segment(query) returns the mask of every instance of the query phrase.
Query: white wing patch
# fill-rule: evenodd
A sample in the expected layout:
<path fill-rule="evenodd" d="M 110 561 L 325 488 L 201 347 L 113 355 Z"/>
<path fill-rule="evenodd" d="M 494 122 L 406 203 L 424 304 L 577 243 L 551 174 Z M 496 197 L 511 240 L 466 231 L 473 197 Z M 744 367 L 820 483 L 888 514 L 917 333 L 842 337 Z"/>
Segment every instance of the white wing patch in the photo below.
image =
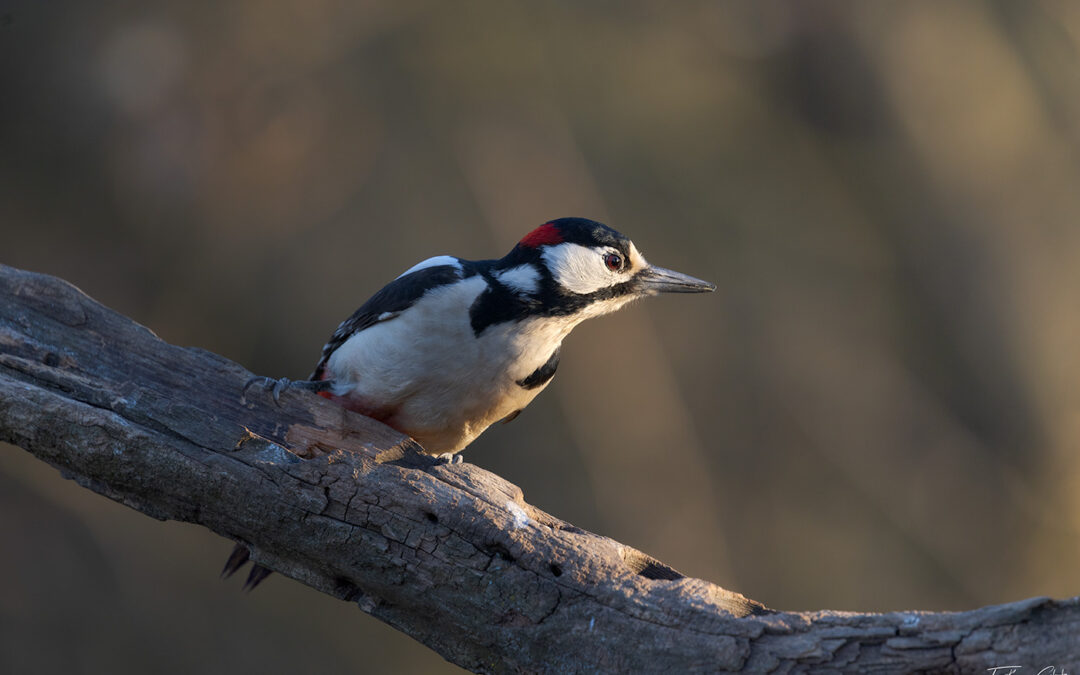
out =
<path fill-rule="evenodd" d="M 495 276 L 499 281 L 517 292 L 528 295 L 536 293 L 539 287 L 540 272 L 534 265 L 528 264 L 524 264 L 500 272 Z"/>
<path fill-rule="evenodd" d="M 625 279 L 621 275 L 608 269 L 604 263 L 603 256 L 607 249 L 596 249 L 572 243 L 562 243 L 555 246 L 546 247 L 541 254 L 557 283 L 571 292 L 584 295 L 618 283 Z"/>
<path fill-rule="evenodd" d="M 462 267 L 459 261 L 454 257 L 446 255 L 440 255 L 425 260 L 413 266 L 397 277 L 400 278 L 416 271 L 430 267 L 443 266 L 451 266 L 461 271 Z"/>

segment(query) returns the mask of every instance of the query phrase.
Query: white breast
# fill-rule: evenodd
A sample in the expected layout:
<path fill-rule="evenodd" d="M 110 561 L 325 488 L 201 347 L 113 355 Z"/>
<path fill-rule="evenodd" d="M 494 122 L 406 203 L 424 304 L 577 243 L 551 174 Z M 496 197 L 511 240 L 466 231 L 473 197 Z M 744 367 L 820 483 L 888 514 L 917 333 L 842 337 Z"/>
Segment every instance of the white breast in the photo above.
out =
<path fill-rule="evenodd" d="M 489 326 L 479 337 L 474 336 L 468 309 L 487 286 L 483 277 L 476 276 L 455 284 L 432 290 L 394 319 L 369 327 L 350 338 L 333 353 L 326 364 L 337 396 L 344 396 L 381 415 L 388 424 L 415 438 L 432 455 L 461 450 L 491 424 L 528 404 L 544 387 L 526 390 L 516 383 L 543 365 L 578 321 L 567 319 L 532 319 Z"/>

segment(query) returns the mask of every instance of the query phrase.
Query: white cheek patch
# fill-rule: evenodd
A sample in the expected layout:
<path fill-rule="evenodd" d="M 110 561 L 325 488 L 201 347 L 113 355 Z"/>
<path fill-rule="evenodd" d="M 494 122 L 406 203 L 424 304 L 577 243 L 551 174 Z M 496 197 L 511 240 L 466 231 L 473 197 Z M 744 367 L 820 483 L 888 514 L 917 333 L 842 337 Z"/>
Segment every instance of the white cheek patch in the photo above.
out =
<path fill-rule="evenodd" d="M 558 284 L 573 293 L 585 295 L 618 283 L 623 280 L 618 274 L 607 269 L 601 251 L 573 243 L 563 243 L 545 248 L 541 255 Z"/>
<path fill-rule="evenodd" d="M 525 264 L 500 272 L 495 275 L 499 281 L 513 290 L 526 295 L 535 294 L 539 287 L 540 274 L 538 269 L 534 266 L 529 264 Z"/>
<path fill-rule="evenodd" d="M 416 271 L 430 267 L 443 266 L 451 266 L 461 272 L 462 267 L 459 261 L 454 257 L 446 255 L 440 255 L 425 260 L 413 266 L 397 277 L 400 278 Z"/>

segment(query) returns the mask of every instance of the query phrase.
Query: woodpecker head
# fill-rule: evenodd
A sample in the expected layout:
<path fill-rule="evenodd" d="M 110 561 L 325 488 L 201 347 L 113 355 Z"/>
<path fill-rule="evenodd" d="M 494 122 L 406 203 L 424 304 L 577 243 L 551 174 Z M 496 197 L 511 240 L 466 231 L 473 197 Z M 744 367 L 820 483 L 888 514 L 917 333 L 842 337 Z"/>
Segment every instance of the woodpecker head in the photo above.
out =
<path fill-rule="evenodd" d="M 501 262 L 508 282 L 514 284 L 514 275 L 531 286 L 531 293 L 540 303 L 544 312 L 553 315 L 580 315 L 582 319 L 609 313 L 636 299 L 661 293 L 693 293 L 715 291 L 715 285 L 678 272 L 650 265 L 627 237 L 603 224 L 582 218 L 562 218 L 544 224 L 527 234 Z"/>

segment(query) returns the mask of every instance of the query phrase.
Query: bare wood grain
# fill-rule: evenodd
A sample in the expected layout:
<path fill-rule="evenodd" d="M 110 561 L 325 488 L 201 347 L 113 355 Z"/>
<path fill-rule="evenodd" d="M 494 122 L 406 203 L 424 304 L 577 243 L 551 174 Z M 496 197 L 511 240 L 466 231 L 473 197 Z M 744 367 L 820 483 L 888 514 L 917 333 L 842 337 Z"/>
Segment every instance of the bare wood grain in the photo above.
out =
<path fill-rule="evenodd" d="M 82 485 L 154 517 L 194 522 L 250 547 L 254 561 L 348 602 L 430 646 L 450 661 L 479 672 L 734 672 L 808 671 L 979 672 L 1001 664 L 1054 665 L 1080 669 L 1080 598 L 1058 601 L 1042 598 L 959 613 L 781 613 L 703 580 L 688 578 L 639 551 L 565 523 L 526 503 L 519 488 L 471 464 L 438 466 L 398 432 L 303 391 L 286 391 L 277 406 L 263 390 L 241 391 L 251 374 L 238 365 L 206 351 L 166 344 L 145 328 L 105 308 L 60 279 L 0 266 L 0 438 L 24 448 Z"/>

